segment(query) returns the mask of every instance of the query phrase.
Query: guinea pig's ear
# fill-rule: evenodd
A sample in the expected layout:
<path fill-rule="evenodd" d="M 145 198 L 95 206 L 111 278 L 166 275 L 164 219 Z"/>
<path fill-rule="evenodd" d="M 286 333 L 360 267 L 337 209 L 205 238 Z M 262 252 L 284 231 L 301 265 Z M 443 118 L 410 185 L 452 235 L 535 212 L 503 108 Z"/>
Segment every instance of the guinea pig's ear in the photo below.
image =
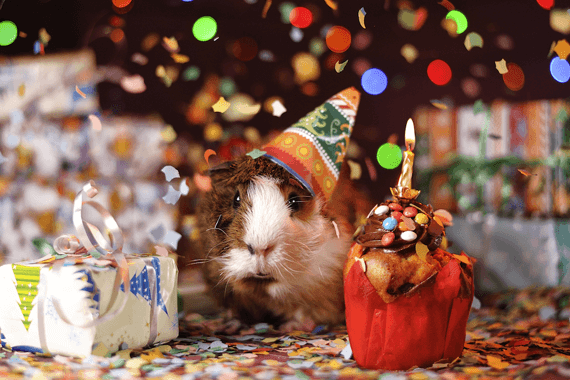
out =
<path fill-rule="evenodd" d="M 214 167 L 209 169 L 206 173 L 211 179 L 213 185 L 219 184 L 224 181 L 230 178 L 233 172 L 232 167 L 233 161 L 226 161 Z"/>

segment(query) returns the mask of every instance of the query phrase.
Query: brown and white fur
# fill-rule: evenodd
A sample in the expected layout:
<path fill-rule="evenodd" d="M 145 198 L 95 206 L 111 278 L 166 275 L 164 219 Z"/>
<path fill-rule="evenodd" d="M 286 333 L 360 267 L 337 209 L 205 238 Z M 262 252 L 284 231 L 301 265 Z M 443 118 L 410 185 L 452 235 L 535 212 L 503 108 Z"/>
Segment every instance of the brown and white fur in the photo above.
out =
<path fill-rule="evenodd" d="M 336 324 L 344 319 L 342 272 L 354 229 L 348 219 L 351 212 L 349 203 L 358 197 L 344 167 L 334 194 L 329 204 L 320 196 L 313 197 L 297 180 L 282 167 L 263 157 L 255 159 L 245 156 L 211 170 L 212 189 L 201 199 L 198 211 L 205 277 L 215 298 L 236 317 L 245 323 L 262 322 L 280 323 L 283 329 L 309 329 L 318 324 Z M 338 228 L 338 237 L 333 220 Z"/>

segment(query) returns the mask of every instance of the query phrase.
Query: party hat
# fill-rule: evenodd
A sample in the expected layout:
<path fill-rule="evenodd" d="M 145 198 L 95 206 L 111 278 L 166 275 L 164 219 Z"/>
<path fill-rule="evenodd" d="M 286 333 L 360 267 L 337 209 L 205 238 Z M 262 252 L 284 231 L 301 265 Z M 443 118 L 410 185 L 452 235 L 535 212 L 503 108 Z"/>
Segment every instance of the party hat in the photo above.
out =
<path fill-rule="evenodd" d="M 342 163 L 344 159 L 357 112 L 360 98 L 360 94 L 353 86 L 338 93 L 291 126 L 269 143 L 262 148 L 264 156 L 285 168 L 288 172 L 298 179 L 313 195 L 322 195 L 325 199 L 329 200 L 338 180 Z"/>

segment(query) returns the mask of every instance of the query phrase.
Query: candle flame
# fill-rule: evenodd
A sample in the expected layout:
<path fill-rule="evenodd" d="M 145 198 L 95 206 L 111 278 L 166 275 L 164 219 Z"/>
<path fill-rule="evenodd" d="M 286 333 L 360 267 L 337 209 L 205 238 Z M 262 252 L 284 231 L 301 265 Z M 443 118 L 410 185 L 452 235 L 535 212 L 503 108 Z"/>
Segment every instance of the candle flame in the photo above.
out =
<path fill-rule="evenodd" d="M 409 118 L 406 125 L 405 134 L 405 142 L 407 149 L 413 151 L 413 150 L 415 146 L 415 135 L 414 126 L 413 122 L 411 118 Z"/>

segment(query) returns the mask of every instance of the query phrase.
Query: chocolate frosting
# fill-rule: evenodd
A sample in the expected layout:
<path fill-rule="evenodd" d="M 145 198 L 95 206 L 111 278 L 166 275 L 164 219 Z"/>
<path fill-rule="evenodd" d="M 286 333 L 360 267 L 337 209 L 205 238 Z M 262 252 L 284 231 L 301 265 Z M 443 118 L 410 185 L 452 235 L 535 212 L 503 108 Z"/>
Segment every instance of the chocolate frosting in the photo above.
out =
<path fill-rule="evenodd" d="M 386 230 L 383 226 L 383 221 L 389 217 L 394 211 L 390 209 L 388 212 L 382 215 L 376 215 L 373 210 L 368 217 L 365 225 L 360 227 L 359 231 L 354 240 L 359 244 L 364 247 L 364 253 L 371 248 L 381 248 L 384 252 L 397 253 L 405 256 L 416 252 L 415 245 L 419 242 L 425 243 L 431 252 L 440 246 L 442 238 L 445 234 L 443 227 L 433 219 L 434 215 L 431 205 L 424 205 L 414 200 L 399 198 L 400 199 L 384 202 L 380 205 L 388 206 L 393 203 L 399 204 L 404 209 L 411 206 L 418 210 L 418 214 L 423 213 L 428 217 L 428 222 L 423 225 L 417 223 L 413 218 L 409 218 L 408 224 L 413 224 L 414 228 L 412 231 L 416 233 L 416 238 L 411 241 L 406 241 L 401 238 L 402 231 L 397 227 L 393 230 Z M 382 237 L 390 232 L 394 233 L 395 239 L 389 245 L 383 245 L 382 241 Z"/>

